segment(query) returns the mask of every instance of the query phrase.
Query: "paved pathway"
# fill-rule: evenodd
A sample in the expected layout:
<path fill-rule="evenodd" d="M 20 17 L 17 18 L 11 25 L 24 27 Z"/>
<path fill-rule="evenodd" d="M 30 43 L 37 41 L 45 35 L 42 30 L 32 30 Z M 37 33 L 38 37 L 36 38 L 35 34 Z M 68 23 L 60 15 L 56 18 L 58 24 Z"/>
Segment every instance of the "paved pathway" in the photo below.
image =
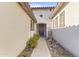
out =
<path fill-rule="evenodd" d="M 31 57 L 50 57 L 50 53 L 45 40 L 44 38 L 40 38 L 38 42 L 38 44 L 36 48 L 34 49 L 32 54 Z"/>

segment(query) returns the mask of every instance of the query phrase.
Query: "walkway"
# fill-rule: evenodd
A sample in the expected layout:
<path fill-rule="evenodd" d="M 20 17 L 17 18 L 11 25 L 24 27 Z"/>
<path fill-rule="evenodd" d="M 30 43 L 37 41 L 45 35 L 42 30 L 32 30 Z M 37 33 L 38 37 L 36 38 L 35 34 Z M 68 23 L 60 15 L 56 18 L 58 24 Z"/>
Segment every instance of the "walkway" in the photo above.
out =
<path fill-rule="evenodd" d="M 32 54 L 31 57 L 50 57 L 50 53 L 46 43 L 44 38 L 40 38 L 38 42 L 38 44 L 36 48 L 34 49 Z"/>

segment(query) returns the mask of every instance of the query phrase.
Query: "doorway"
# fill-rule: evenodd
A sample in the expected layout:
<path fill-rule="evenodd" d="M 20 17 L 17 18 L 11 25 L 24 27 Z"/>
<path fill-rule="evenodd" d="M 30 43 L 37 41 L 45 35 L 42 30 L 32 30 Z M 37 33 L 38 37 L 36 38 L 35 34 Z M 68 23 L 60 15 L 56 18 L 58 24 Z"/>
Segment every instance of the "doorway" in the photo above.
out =
<path fill-rule="evenodd" d="M 37 31 L 41 37 L 46 37 L 46 24 L 44 24 L 40 23 L 42 24 L 37 24 Z"/>

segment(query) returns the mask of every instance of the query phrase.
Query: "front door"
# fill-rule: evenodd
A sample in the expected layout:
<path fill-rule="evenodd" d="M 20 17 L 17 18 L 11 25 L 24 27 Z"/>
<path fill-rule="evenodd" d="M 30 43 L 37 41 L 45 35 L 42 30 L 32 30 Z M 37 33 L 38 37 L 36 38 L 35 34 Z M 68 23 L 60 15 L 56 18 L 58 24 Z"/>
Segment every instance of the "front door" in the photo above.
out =
<path fill-rule="evenodd" d="M 37 24 L 37 30 L 41 37 L 46 37 L 46 24 Z"/>

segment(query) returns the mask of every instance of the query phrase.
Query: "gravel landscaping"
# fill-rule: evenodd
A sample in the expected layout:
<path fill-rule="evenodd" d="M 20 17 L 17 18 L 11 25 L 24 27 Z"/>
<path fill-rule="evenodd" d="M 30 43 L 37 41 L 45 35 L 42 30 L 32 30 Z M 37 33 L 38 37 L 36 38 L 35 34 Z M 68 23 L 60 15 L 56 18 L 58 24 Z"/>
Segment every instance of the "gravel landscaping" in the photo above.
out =
<path fill-rule="evenodd" d="M 47 45 L 49 49 L 50 53 L 52 57 L 73 57 L 73 55 L 62 47 L 60 44 L 53 39 L 48 39 L 46 40 L 47 44 Z"/>

